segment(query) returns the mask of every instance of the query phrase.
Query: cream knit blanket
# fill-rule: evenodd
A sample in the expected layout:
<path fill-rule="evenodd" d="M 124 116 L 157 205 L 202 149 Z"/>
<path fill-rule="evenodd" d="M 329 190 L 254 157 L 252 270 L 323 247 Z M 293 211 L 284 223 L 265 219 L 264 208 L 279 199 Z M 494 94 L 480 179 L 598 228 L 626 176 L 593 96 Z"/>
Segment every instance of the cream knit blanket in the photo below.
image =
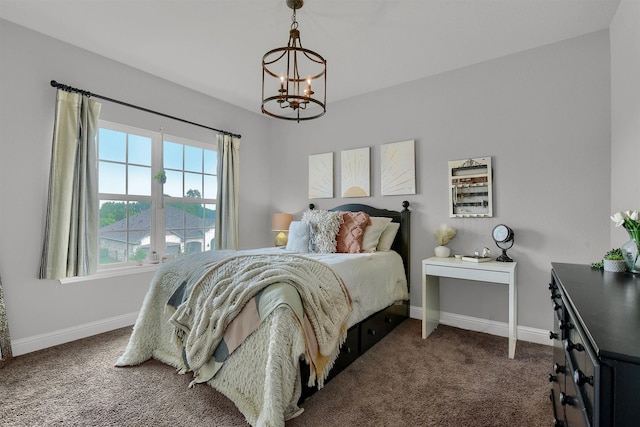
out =
<path fill-rule="evenodd" d="M 352 308 L 349 294 L 342 280 L 324 263 L 292 254 L 261 254 L 257 255 L 236 255 L 216 264 L 188 289 L 186 299 L 176 310 L 170 320 L 181 335 L 186 360 L 190 369 L 196 372 L 208 361 L 222 337 L 226 327 L 256 293 L 273 283 L 288 283 L 296 288 L 303 302 L 305 313 L 314 329 L 320 355 L 315 374 L 321 385 L 339 352 L 339 347 L 346 337 L 347 324 Z"/>

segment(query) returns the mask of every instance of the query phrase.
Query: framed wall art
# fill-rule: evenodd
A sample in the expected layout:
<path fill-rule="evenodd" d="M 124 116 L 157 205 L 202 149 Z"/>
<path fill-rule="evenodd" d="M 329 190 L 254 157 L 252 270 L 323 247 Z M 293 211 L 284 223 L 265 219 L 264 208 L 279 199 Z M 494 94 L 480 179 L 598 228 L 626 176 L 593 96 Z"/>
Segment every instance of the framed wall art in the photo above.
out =
<path fill-rule="evenodd" d="M 370 147 L 355 149 L 341 151 L 341 193 L 342 197 L 370 197 Z"/>
<path fill-rule="evenodd" d="M 333 152 L 329 153 L 309 155 L 309 199 L 333 198 Z"/>
<path fill-rule="evenodd" d="M 383 196 L 392 195 L 410 195 L 415 194 L 416 190 L 415 185 L 415 144 L 414 140 L 405 141 L 385 144 L 381 145 L 381 193 Z"/>

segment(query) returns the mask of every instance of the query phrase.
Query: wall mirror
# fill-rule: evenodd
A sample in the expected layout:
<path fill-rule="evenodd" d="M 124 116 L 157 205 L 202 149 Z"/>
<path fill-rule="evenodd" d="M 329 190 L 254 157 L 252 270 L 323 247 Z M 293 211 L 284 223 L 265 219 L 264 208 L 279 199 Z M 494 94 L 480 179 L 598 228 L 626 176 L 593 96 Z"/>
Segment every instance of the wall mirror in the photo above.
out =
<path fill-rule="evenodd" d="M 0 280 L 0 368 L 7 364 L 12 359 L 12 354 L 9 331 L 4 299 L 1 277 Z"/>

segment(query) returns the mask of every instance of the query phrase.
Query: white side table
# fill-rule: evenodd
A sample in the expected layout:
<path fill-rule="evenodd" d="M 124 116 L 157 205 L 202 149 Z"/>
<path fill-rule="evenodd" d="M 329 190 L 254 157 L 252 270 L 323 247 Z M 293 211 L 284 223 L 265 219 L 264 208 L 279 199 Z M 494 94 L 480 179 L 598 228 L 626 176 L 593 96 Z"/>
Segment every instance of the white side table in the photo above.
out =
<path fill-rule="evenodd" d="M 516 276 L 516 262 L 501 262 L 493 261 L 478 263 L 459 260 L 453 257 L 445 258 L 431 257 L 422 261 L 422 338 L 426 339 L 434 329 L 438 326 L 440 317 L 439 278 L 443 277 L 506 284 L 508 285 L 509 299 L 509 343 L 508 352 L 509 358 L 514 359 L 517 337 L 517 299 Z"/>

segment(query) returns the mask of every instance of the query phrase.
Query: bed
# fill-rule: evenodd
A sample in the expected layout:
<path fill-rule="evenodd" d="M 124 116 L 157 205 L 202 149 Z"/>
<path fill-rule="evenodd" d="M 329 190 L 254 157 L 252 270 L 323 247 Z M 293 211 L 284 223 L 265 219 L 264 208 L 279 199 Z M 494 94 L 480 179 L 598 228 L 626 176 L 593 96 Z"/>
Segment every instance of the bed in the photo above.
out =
<path fill-rule="evenodd" d="M 397 224 L 392 241 L 387 238 L 387 250 L 359 253 L 308 253 L 289 245 L 285 248 L 266 248 L 242 251 L 219 251 L 196 254 L 162 265 L 152 280 L 125 352 L 116 362 L 116 366 L 136 365 L 153 358 L 194 376 L 192 385 L 205 382 L 232 400 L 252 426 L 284 426 L 285 421 L 301 414 L 304 400 L 359 357 L 408 316 L 409 229 L 410 215 L 409 202 L 403 202 L 403 211 L 392 211 L 359 204 L 342 205 L 326 211 L 318 211 L 312 204 L 304 216 L 308 219 L 315 215 L 368 218 L 366 239 L 380 218 L 390 218 L 389 223 Z M 311 243 L 319 244 L 318 229 L 311 226 Z M 373 280 L 381 280 L 381 284 L 372 287 Z M 290 244 L 295 239 L 290 232 Z"/>

